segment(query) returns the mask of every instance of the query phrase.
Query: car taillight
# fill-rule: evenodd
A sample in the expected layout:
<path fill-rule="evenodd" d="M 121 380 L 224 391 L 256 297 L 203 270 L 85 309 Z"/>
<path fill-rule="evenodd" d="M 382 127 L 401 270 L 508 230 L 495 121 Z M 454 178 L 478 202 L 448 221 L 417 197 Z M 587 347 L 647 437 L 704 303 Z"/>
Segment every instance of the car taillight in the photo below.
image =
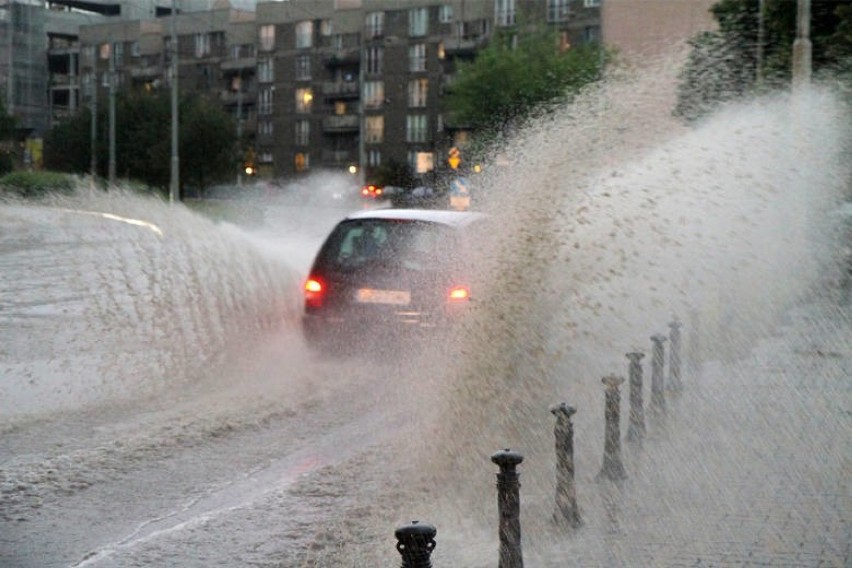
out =
<path fill-rule="evenodd" d="M 465 286 L 455 286 L 450 289 L 448 295 L 448 302 L 460 302 L 469 300 L 470 295 L 470 291 L 469 287 Z"/>
<path fill-rule="evenodd" d="M 305 283 L 304 287 L 306 304 L 313 306 L 319 306 L 321 303 L 322 297 L 325 291 L 325 287 L 320 280 L 313 278 L 309 278 Z"/>

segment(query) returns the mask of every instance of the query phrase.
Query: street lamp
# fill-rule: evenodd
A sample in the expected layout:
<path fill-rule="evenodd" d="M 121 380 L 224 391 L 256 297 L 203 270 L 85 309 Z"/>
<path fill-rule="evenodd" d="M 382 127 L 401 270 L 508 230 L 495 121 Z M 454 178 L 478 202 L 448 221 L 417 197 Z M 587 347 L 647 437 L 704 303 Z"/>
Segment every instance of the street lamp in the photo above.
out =
<path fill-rule="evenodd" d="M 169 194 L 169 202 L 173 204 L 179 197 L 179 178 L 178 131 L 178 73 L 179 69 L 178 64 L 178 52 L 176 25 L 176 0 L 172 0 L 171 7 L 171 42 L 170 40 L 171 54 L 172 81 L 171 90 L 171 116 L 172 120 L 171 129 L 171 144 L 172 148 L 171 157 L 170 185 Z"/>

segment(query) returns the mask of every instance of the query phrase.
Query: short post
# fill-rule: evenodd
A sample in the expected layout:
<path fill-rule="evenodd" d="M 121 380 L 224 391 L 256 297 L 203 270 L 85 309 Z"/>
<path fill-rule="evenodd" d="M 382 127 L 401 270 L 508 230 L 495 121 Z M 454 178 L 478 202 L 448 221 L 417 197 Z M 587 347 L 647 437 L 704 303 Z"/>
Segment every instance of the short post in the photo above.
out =
<path fill-rule="evenodd" d="M 670 329 L 669 340 L 670 344 L 669 363 L 669 376 L 668 387 L 670 391 L 678 392 L 682 390 L 681 371 L 681 330 L 682 324 L 676 317 L 669 325 Z"/>
<path fill-rule="evenodd" d="M 395 530 L 395 536 L 398 540 L 396 547 L 402 557 L 401 568 L 432 568 L 430 556 L 436 545 L 435 538 L 437 531 L 433 525 L 423 524 L 416 520 Z"/>
<path fill-rule="evenodd" d="M 576 498 L 573 434 L 573 425 L 571 418 L 576 412 L 575 408 L 563 402 L 550 408 L 551 413 L 556 416 L 556 424 L 554 428 L 556 454 L 557 458 L 555 507 L 553 517 L 555 523 L 576 528 L 582 525 Z"/>
<path fill-rule="evenodd" d="M 665 411 L 664 380 L 663 370 L 664 366 L 664 348 L 663 344 L 666 338 L 659 333 L 651 337 L 653 344 L 651 388 L 651 406 L 655 411 Z"/>
<path fill-rule="evenodd" d="M 506 449 L 496 452 L 491 456 L 491 460 L 501 468 L 497 476 L 499 524 L 499 561 L 498 568 L 523 568 L 521 544 L 519 481 L 519 475 L 515 467 L 523 461 L 523 456 L 519 453 Z"/>
<path fill-rule="evenodd" d="M 620 398 L 619 387 L 625 379 L 613 375 L 605 377 L 601 380 L 606 387 L 605 398 L 605 439 L 603 465 L 596 479 L 622 480 L 627 477 L 621 458 L 620 431 L 619 419 L 620 415 Z"/>
<path fill-rule="evenodd" d="M 629 361 L 630 410 L 627 437 L 628 442 L 640 442 L 644 437 L 646 432 L 644 418 L 643 385 L 643 371 L 641 363 L 644 353 L 638 352 L 633 352 L 626 354 Z"/>

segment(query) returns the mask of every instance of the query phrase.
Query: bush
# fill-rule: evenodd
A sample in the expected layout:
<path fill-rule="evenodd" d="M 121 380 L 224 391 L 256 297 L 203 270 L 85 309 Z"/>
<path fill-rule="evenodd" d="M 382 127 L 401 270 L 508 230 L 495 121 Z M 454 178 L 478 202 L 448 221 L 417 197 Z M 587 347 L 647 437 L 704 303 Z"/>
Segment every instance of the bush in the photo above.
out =
<path fill-rule="evenodd" d="M 36 199 L 50 195 L 61 194 L 72 194 L 76 186 L 74 177 L 66 174 L 51 172 L 28 172 L 20 171 L 8 174 L 0 178 L 0 195 L 20 197 L 28 199 Z"/>

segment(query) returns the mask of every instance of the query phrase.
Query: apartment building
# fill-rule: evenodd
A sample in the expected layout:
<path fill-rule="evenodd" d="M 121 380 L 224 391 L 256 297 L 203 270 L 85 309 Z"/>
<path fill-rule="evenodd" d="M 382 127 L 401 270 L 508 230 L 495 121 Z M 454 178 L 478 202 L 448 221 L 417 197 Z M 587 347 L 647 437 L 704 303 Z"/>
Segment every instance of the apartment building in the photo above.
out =
<path fill-rule="evenodd" d="M 23 35 L 45 39 L 41 56 L 30 48 L 29 61 L 42 67 L 32 73 L 44 82 L 33 88 L 46 98 L 30 97 L 37 121 L 27 127 L 35 137 L 70 113 L 93 104 L 96 91 L 103 101 L 110 88 L 155 90 L 171 88 L 171 25 L 176 26 L 179 90 L 217 99 L 238 121 L 246 160 L 251 160 L 263 178 L 289 178 L 321 169 L 352 171 L 367 178 L 382 164 L 403 163 L 423 178 L 446 166 L 446 150 L 464 139 L 464 125 L 450 124 L 444 114 L 441 99 L 454 78 L 458 61 L 473 58 L 497 29 L 542 22 L 559 29 L 565 46 L 600 40 L 600 0 L 291 0 L 283 2 L 240 0 L 176 0 L 177 13 L 171 18 L 171 0 L 72 0 L 52 2 L 29 2 L 32 13 L 45 20 L 63 11 L 70 24 L 54 35 L 32 27 Z M 22 105 L 9 105 L 18 116 Z M 20 6 L 25 0 L 5 3 Z"/>

